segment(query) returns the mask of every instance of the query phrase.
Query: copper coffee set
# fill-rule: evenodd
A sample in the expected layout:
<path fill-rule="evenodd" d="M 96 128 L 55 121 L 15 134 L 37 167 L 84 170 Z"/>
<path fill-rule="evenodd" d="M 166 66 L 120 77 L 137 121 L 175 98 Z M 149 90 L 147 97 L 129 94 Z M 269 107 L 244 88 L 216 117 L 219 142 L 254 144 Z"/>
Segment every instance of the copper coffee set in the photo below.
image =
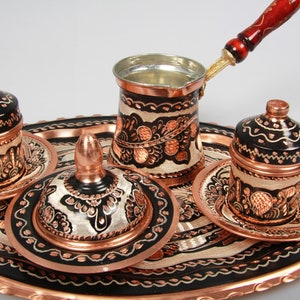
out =
<path fill-rule="evenodd" d="M 57 154 L 52 145 L 45 139 L 23 130 L 23 119 L 16 96 L 6 92 L 0 93 L 0 199 L 10 201 L 5 218 L 5 228 L 9 240 L 18 252 L 30 261 L 56 271 L 69 271 L 83 274 L 102 273 L 131 266 L 153 255 L 168 242 L 176 230 L 179 220 L 179 205 L 171 189 L 190 182 L 194 200 L 197 206 L 212 222 L 225 229 L 241 236 L 259 240 L 278 241 L 300 241 L 300 124 L 288 117 L 289 105 L 285 100 L 273 99 L 267 102 L 265 112 L 256 116 L 243 119 L 237 125 L 229 147 L 230 159 L 225 159 L 206 166 L 198 116 L 198 104 L 203 95 L 207 81 L 228 65 L 234 65 L 244 60 L 267 34 L 278 27 L 298 10 L 300 2 L 280 0 L 272 3 L 255 23 L 226 44 L 221 57 L 207 70 L 196 61 L 184 57 L 164 54 L 147 54 L 128 57 L 115 64 L 113 71 L 120 89 L 119 109 L 112 142 L 108 150 L 104 151 L 96 136 L 87 128 L 83 130 L 76 144 L 73 165 L 57 170 Z M 210 188 L 218 188 L 215 178 L 221 178 L 225 174 L 229 179 L 229 186 L 224 196 L 208 201 Z"/>

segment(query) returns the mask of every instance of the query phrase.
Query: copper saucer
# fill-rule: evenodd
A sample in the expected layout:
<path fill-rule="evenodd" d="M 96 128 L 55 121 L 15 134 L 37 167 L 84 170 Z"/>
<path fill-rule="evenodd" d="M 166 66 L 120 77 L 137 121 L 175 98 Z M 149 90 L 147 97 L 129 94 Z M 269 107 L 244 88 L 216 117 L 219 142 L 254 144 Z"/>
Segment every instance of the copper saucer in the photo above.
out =
<path fill-rule="evenodd" d="M 155 180 L 150 179 L 147 175 L 128 169 L 129 174 L 136 176 L 145 194 L 150 200 L 153 212 L 148 227 L 137 236 L 130 240 L 127 244 L 108 249 L 89 249 L 89 251 L 82 252 L 70 249 L 51 243 L 41 235 L 35 225 L 34 218 L 34 213 L 42 192 L 47 188 L 47 186 L 58 173 L 53 173 L 29 186 L 22 193 L 15 197 L 8 208 L 6 213 L 5 224 L 6 232 L 9 239 L 18 252 L 31 261 L 50 269 L 65 272 L 86 274 L 104 272 L 122 268 L 139 262 L 149 257 L 162 247 L 171 237 L 177 226 L 179 218 L 179 207 L 176 199 L 167 187 Z"/>
<path fill-rule="evenodd" d="M 202 212 L 213 222 L 219 226 L 231 232 L 244 237 L 259 240 L 277 242 L 296 241 L 300 241 L 300 212 L 298 211 L 294 219 L 284 224 L 275 226 L 266 226 L 253 224 L 241 219 L 232 212 L 226 204 L 226 193 L 227 193 L 231 162 L 229 158 L 212 164 L 197 175 L 192 188 L 194 200 Z"/>
<path fill-rule="evenodd" d="M 57 164 L 57 153 L 52 145 L 46 140 L 31 133 L 24 131 L 23 134 L 23 140 L 22 140 L 24 151 L 26 164 L 26 168 L 25 173 L 19 180 L 12 184 L 0 190 L 0 200 L 4 200 L 10 198 L 14 196 L 22 189 L 29 185 L 32 181 L 37 180 L 42 177 L 54 171 Z"/>

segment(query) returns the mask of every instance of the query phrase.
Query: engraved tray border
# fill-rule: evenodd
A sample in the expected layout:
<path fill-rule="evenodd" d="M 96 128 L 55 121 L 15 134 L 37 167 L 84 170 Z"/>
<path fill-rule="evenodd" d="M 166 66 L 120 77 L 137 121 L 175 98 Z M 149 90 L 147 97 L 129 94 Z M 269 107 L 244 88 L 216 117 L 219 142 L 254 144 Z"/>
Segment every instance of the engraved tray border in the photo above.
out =
<path fill-rule="evenodd" d="M 176 299 L 226 299 L 268 289 L 280 284 L 293 281 L 300 276 L 300 242 L 287 242 L 281 243 L 257 242 L 236 236 L 203 219 L 205 226 L 185 229 L 179 233 L 175 233 L 170 242 L 150 260 L 132 267 L 105 274 L 71 274 L 49 270 L 26 260 L 11 246 L 5 234 L 4 215 L 9 201 L 1 201 L 0 206 L 0 292 L 26 298 L 50 299 L 130 299 L 134 298 L 143 299 L 167 299 L 176 293 Z M 25 130 L 45 138 L 54 145 L 58 153 L 58 162 L 57 169 L 62 169 L 74 164 L 72 160 L 73 148 L 78 136 L 84 128 L 88 128 L 100 138 L 105 151 L 109 147 L 116 121 L 116 116 L 95 116 L 88 117 L 79 117 L 25 125 Z M 206 164 L 225 157 L 233 134 L 233 129 L 214 124 L 200 123 L 202 141 L 207 154 Z M 190 187 L 183 186 L 173 189 L 178 200 L 184 208 L 181 215 L 183 219 L 181 225 L 187 224 L 191 225 L 198 218 L 205 218 L 195 207 L 191 199 Z M 206 236 L 209 237 L 205 243 L 198 243 L 198 251 L 192 247 L 190 241 L 194 242 Z M 200 257 L 196 255 L 215 250 L 223 255 Z M 233 253 L 223 254 L 230 249 L 234 249 L 235 244 L 244 248 Z M 164 261 L 174 260 L 174 265 L 168 264 L 164 268 Z M 186 243 L 190 243 L 185 249 L 177 249 L 181 242 L 181 247 Z M 147 264 L 156 268 L 147 268 Z"/>

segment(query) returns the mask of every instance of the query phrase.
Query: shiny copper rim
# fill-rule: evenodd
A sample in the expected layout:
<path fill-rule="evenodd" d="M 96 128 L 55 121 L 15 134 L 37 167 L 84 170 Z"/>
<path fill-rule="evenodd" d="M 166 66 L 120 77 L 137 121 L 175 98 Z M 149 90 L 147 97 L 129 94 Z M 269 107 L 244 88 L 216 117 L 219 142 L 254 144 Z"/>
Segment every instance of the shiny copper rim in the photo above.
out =
<path fill-rule="evenodd" d="M 29 184 L 38 179 L 49 174 L 55 170 L 58 160 L 58 156 L 56 151 L 50 142 L 34 134 L 24 131 L 21 133 L 23 134 L 23 138 L 26 137 L 39 141 L 45 148 L 48 151 L 49 155 L 49 162 L 45 171 L 37 176 L 31 178 L 30 174 L 26 174 L 26 171 L 23 175 L 23 176 L 13 183 L 8 187 L 0 191 L 0 201 L 8 199 L 13 197 L 19 192 L 23 189 Z M 25 164 L 26 162 L 26 150 L 25 152 Z M 25 177 L 29 177 L 27 178 L 25 180 Z"/>
<path fill-rule="evenodd" d="M 46 228 L 43 225 L 39 220 L 40 219 L 37 208 L 38 204 L 34 208 L 32 216 L 32 221 L 35 228 L 38 234 L 44 239 L 56 246 L 63 248 L 69 249 L 75 251 L 85 251 L 83 252 L 110 249 L 115 247 L 122 246 L 127 243 L 131 241 L 136 237 L 140 235 L 148 226 L 153 216 L 153 208 L 150 200 L 145 196 L 147 202 L 146 207 L 144 214 L 137 224 L 134 224 L 134 227 L 125 232 L 118 235 L 114 237 L 104 239 L 92 240 L 72 239 L 57 235 L 51 232 Z"/>
<path fill-rule="evenodd" d="M 185 57 L 167 54 L 151 53 L 153 54 L 147 54 L 131 56 L 123 59 L 116 63 L 113 70 L 118 85 L 125 90 L 131 92 L 144 95 L 165 97 L 169 98 L 185 96 L 190 93 L 202 87 L 205 80 L 206 69 L 201 64 L 194 60 Z M 130 73 L 136 66 L 144 66 L 146 65 L 158 65 L 156 66 L 162 65 L 177 66 L 186 67 L 186 70 L 193 71 L 193 74 L 197 74 L 193 80 L 187 81 L 185 85 L 178 87 L 171 87 L 164 85 L 146 84 L 125 79 L 122 73 Z"/>
<path fill-rule="evenodd" d="M 148 295 L 136 296 L 132 295 L 128 296 L 116 296 L 112 295 L 106 296 L 73 294 L 56 290 L 51 290 L 46 288 L 38 287 L 34 285 L 30 285 L 0 276 L 0 285 L 1 293 L 7 295 L 12 295 L 29 299 L 52 300 L 66 300 L 70 299 L 77 300 L 90 300 L 94 299 L 99 300 L 107 300 L 118 299 L 122 300 L 139 299 L 145 299 L 162 300 L 171 299 L 174 297 L 179 300 L 206 299 L 208 296 L 210 300 L 227 299 L 244 296 L 257 292 L 262 292 L 285 283 L 290 283 L 300 277 L 300 262 L 299 262 L 276 271 L 271 272 L 265 275 L 255 277 L 247 280 L 237 281 L 223 285 L 189 291 L 184 291 L 175 293 L 169 293 L 154 295 Z"/>
<path fill-rule="evenodd" d="M 194 91 L 201 88 L 202 87 L 204 82 L 204 78 L 200 80 L 183 88 L 177 89 L 166 88 L 162 88 L 147 86 L 142 86 L 135 83 L 119 79 L 116 79 L 118 85 L 125 90 L 131 92 L 138 94 L 145 95 L 153 96 L 162 97 L 172 98 L 185 96 Z M 201 98 L 201 93 L 199 93 L 199 98 Z"/>
<path fill-rule="evenodd" d="M 300 172 L 300 163 L 291 165 L 274 165 L 262 163 L 255 161 L 243 156 L 234 148 L 233 144 L 230 144 L 229 151 L 231 155 L 232 162 L 238 166 L 248 171 L 251 171 L 251 173 L 255 173 L 262 176 L 275 177 L 299 176 Z"/>

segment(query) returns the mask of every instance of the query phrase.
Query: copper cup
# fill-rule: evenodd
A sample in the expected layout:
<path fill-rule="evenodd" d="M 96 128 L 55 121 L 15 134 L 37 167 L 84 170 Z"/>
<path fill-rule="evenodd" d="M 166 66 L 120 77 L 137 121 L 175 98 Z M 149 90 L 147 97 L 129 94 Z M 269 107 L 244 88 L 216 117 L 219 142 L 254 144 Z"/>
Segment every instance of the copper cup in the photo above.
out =
<path fill-rule="evenodd" d="M 141 169 L 155 177 L 163 180 L 169 185 L 175 185 L 192 180 L 204 165 L 204 155 L 201 141 L 199 135 L 198 104 L 201 95 L 205 74 L 205 68 L 197 62 L 183 57 L 160 54 L 149 54 L 145 55 L 134 56 L 123 59 L 115 65 L 113 71 L 120 89 L 119 109 L 116 129 L 109 155 L 109 161 L 118 164 Z"/>
<path fill-rule="evenodd" d="M 0 91 L 0 188 L 5 187 L 15 182 L 24 174 L 25 170 L 25 163 L 24 152 L 22 146 L 22 131 L 23 121 L 22 116 L 20 112 L 17 98 L 13 95 L 6 92 Z"/>
<path fill-rule="evenodd" d="M 261 225 L 279 225 L 291 221 L 295 216 L 299 208 L 300 194 L 300 127 L 298 123 L 288 117 L 289 106 L 288 103 L 282 100 L 270 100 L 267 104 L 266 113 L 240 121 L 236 127 L 234 137 L 230 147 L 231 161 L 232 159 L 229 186 L 227 197 L 227 203 L 232 211 L 239 217 L 249 222 Z"/>

